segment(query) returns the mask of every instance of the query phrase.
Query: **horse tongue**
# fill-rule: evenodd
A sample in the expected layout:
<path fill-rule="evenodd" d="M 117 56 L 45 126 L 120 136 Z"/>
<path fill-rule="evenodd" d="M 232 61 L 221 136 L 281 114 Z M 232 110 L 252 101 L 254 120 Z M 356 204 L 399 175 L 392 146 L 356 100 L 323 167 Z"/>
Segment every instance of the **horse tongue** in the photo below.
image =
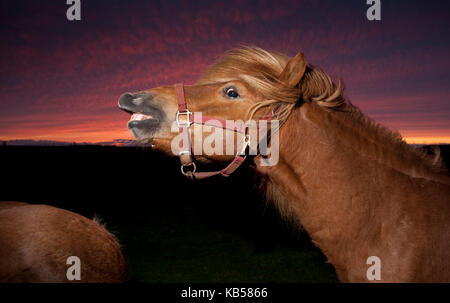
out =
<path fill-rule="evenodd" d="M 151 119 L 154 118 L 150 115 L 147 115 L 139 113 L 135 113 L 131 116 L 130 120 L 142 120 Z"/>

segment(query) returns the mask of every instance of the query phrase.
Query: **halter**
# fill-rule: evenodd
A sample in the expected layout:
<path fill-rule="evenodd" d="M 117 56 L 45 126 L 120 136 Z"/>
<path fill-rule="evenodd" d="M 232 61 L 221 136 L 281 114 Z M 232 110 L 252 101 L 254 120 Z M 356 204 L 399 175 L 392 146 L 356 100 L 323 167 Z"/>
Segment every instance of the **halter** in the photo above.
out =
<path fill-rule="evenodd" d="M 176 114 L 176 123 L 179 128 L 182 135 L 182 147 L 179 153 L 181 164 L 181 170 L 182 174 L 189 178 L 202 179 L 217 175 L 221 175 L 227 177 L 231 174 L 245 161 L 247 149 L 249 148 L 251 140 L 248 125 L 241 123 L 237 123 L 233 121 L 226 121 L 222 119 L 212 118 L 201 116 L 197 116 L 188 110 L 184 92 L 184 84 L 175 84 L 175 87 L 177 96 L 178 110 Z M 193 123 L 203 125 L 208 125 L 224 129 L 228 129 L 241 134 L 244 136 L 243 141 L 244 144 L 242 150 L 238 151 L 231 163 L 221 170 L 216 171 L 200 172 L 196 172 L 196 166 L 191 153 L 190 127 Z M 275 113 L 278 107 L 275 107 L 272 113 L 262 118 L 262 120 L 269 120 L 275 117 Z M 186 171 L 189 166 L 191 169 Z"/>

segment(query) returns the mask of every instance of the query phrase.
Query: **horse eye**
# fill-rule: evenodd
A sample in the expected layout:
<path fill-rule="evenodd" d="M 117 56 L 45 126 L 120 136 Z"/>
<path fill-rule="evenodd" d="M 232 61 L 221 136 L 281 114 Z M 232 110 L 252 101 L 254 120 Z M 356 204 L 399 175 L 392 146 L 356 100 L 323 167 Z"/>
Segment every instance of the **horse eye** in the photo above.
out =
<path fill-rule="evenodd" d="M 224 91 L 227 97 L 232 98 L 234 99 L 239 97 L 239 95 L 237 91 L 234 87 L 227 87 L 229 88 L 225 88 Z"/>

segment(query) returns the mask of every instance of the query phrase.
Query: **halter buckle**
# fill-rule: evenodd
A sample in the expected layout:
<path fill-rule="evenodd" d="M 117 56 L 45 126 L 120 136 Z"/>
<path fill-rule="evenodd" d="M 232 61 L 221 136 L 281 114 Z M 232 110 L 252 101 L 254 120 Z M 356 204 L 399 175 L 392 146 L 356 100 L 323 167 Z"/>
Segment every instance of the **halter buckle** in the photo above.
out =
<path fill-rule="evenodd" d="M 190 116 L 192 115 L 192 111 L 191 113 L 187 108 L 186 111 L 183 112 L 177 111 L 176 116 L 176 123 L 178 127 L 186 126 L 190 126 L 192 123 L 190 120 Z M 180 121 L 180 116 L 184 116 L 182 115 L 186 115 L 186 120 L 184 121 Z"/>
<path fill-rule="evenodd" d="M 181 164 L 181 171 L 184 176 L 191 178 L 193 178 L 194 175 L 196 171 L 196 166 L 195 162 L 191 162 L 187 164 Z M 190 167 L 188 166 L 192 166 L 192 170 L 186 171 L 185 172 L 185 167 Z"/>
<path fill-rule="evenodd" d="M 251 142 L 248 141 L 244 142 L 244 145 L 240 152 L 237 152 L 236 156 L 245 156 L 246 154 L 247 148 L 249 147 L 250 143 Z"/>
<path fill-rule="evenodd" d="M 249 132 L 249 128 L 247 125 L 244 132 L 244 136 L 243 140 L 244 144 L 240 152 L 238 151 L 236 155 L 237 156 L 245 156 L 246 154 L 247 148 L 249 148 L 251 139 Z"/>

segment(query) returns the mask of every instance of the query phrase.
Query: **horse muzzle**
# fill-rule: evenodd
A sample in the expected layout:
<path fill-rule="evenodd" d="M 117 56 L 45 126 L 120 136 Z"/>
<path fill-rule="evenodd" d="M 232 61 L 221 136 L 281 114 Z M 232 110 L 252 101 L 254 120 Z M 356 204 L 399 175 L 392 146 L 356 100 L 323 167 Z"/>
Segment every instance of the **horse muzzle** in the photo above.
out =
<path fill-rule="evenodd" d="M 118 104 L 119 108 L 131 114 L 131 117 L 127 125 L 130 130 L 137 140 L 142 140 L 151 139 L 157 130 L 160 128 L 161 124 L 165 118 L 164 112 L 159 105 L 154 102 L 154 95 L 148 92 L 140 92 L 138 93 L 124 93 L 119 99 Z"/>

